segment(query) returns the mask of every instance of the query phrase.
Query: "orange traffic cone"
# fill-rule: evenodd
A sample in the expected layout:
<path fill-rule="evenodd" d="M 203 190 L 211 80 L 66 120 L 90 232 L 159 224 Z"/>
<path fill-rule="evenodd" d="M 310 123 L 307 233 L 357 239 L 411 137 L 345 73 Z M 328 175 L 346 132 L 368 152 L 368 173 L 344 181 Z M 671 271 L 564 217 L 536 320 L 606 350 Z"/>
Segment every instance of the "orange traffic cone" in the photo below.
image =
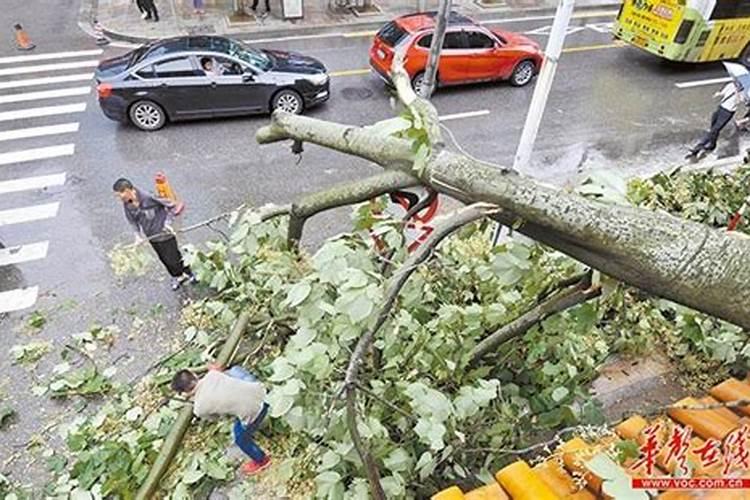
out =
<path fill-rule="evenodd" d="M 18 50 L 31 50 L 35 48 L 35 44 L 32 43 L 30 37 L 23 28 L 21 24 L 15 24 L 14 27 L 15 33 L 16 45 Z"/>
<path fill-rule="evenodd" d="M 158 197 L 167 199 L 173 202 L 175 205 L 174 211 L 175 215 L 179 215 L 184 209 L 185 205 L 183 202 L 179 201 L 176 195 L 163 172 L 158 172 L 155 176 L 155 183 L 156 193 Z"/>

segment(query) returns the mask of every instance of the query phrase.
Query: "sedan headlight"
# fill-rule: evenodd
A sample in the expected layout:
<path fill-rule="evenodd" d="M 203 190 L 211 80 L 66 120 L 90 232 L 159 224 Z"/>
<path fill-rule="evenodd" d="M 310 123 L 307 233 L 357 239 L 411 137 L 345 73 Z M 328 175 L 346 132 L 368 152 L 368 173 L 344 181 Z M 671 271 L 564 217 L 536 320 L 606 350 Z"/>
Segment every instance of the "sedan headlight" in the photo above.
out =
<path fill-rule="evenodd" d="M 326 73 L 317 73 L 319 74 L 305 75 L 305 79 L 314 85 L 318 86 L 324 84 L 328 81 L 329 77 Z"/>

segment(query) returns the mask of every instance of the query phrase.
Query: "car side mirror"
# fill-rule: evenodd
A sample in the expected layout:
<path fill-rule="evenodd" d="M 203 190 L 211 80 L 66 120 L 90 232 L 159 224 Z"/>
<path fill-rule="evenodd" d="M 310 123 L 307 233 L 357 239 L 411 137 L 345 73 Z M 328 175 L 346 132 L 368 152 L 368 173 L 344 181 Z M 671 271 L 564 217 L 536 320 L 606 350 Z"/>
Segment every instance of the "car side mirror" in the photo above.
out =
<path fill-rule="evenodd" d="M 242 75 L 242 81 L 245 82 L 253 82 L 254 80 L 255 79 L 253 74 L 248 72 L 247 72 Z"/>

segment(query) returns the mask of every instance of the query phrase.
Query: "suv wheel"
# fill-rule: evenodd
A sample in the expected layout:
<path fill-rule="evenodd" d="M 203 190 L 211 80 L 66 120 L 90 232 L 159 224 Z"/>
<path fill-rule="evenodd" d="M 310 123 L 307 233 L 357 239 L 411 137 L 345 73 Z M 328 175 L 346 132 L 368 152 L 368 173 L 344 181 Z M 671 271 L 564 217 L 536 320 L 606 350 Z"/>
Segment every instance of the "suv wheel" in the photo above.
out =
<path fill-rule="evenodd" d="M 129 111 L 129 117 L 131 122 L 138 128 L 145 131 L 154 131 L 163 127 L 166 122 L 166 114 L 161 106 L 152 101 L 143 100 L 145 101 L 139 101 L 132 105 Z"/>
<path fill-rule="evenodd" d="M 293 90 L 286 89 L 276 93 L 273 99 L 271 107 L 273 111 L 278 110 L 293 114 L 301 114 L 304 107 L 304 103 L 300 94 Z"/>
<path fill-rule="evenodd" d="M 535 64 L 529 60 L 523 60 L 514 69 L 509 82 L 514 86 L 524 86 L 531 82 L 535 74 L 536 70 Z"/>
<path fill-rule="evenodd" d="M 415 75 L 412 80 L 412 87 L 416 94 L 422 96 L 423 89 L 426 85 L 425 72 L 420 72 Z"/>

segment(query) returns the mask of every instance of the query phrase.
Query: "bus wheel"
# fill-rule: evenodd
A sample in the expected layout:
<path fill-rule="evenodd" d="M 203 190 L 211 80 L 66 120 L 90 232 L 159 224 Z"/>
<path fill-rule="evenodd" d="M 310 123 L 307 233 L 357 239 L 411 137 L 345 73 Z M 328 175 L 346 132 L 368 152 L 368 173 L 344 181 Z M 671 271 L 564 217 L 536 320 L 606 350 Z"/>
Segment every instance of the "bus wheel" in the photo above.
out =
<path fill-rule="evenodd" d="M 748 44 L 745 48 L 740 57 L 740 62 L 750 69 L 750 43 L 748 43 Z"/>

